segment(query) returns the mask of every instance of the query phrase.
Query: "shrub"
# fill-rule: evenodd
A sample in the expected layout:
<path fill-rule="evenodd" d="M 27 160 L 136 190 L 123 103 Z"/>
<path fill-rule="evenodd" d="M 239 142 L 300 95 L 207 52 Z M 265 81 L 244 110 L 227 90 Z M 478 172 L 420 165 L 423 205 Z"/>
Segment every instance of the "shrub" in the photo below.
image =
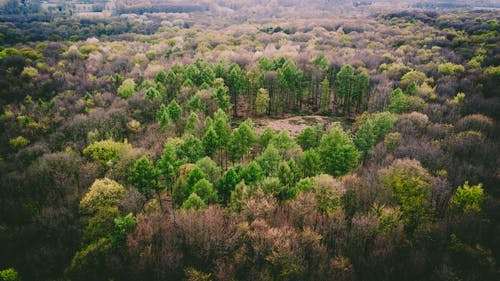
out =
<path fill-rule="evenodd" d="M 106 206 L 110 206 L 118 204 L 120 200 L 124 197 L 126 191 L 124 187 L 115 181 L 107 178 L 102 179 L 98 179 L 94 181 L 89 190 L 85 195 L 80 202 L 80 210 L 84 213 L 90 214 L 95 212 L 98 208 Z"/>

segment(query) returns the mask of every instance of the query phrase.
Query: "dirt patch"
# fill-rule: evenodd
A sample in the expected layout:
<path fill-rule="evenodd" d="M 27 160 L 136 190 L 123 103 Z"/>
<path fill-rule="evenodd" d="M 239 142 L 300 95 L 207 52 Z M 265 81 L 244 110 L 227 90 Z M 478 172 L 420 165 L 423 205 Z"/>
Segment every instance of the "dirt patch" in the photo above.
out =
<path fill-rule="evenodd" d="M 331 118 L 323 116 L 296 116 L 288 118 L 275 120 L 271 119 L 255 119 L 254 121 L 257 133 L 260 134 L 264 131 L 267 126 L 277 131 L 288 130 L 291 136 L 295 137 L 303 131 L 306 127 L 314 125 L 319 124 L 323 126 L 330 123 L 336 121 Z"/>

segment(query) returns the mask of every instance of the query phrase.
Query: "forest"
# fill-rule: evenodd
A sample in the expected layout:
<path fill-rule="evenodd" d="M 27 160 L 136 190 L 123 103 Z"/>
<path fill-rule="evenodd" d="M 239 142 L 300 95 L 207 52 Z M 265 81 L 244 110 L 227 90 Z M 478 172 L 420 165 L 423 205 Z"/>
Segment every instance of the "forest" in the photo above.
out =
<path fill-rule="evenodd" d="M 189 281 L 300 280 L 416 280 L 500 280 L 500 13 L 493 1 L 403 1 L 394 5 L 389 1 L 314 0 L 250 1 L 116 1 L 116 13 L 105 16 L 43 11 L 40 1 L 8 1 L 0 1 L 0 106 L 0 281 L 39 280 L 185 280 Z"/>

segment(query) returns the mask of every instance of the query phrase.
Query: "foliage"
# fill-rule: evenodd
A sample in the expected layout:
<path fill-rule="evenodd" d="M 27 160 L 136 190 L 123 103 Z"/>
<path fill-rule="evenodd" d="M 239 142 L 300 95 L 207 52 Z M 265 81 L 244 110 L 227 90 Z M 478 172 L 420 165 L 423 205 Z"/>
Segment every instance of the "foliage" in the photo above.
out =
<path fill-rule="evenodd" d="M 129 213 L 129 214 L 123 217 L 117 218 L 114 221 L 114 229 L 110 234 L 109 238 L 111 243 L 113 246 L 117 246 L 123 244 L 125 241 L 127 234 L 131 232 L 137 224 L 137 220 L 136 219 L 132 214 L 133 213 Z"/>
<path fill-rule="evenodd" d="M 349 135 L 336 125 L 330 132 L 322 137 L 318 151 L 321 158 L 323 171 L 334 176 L 339 176 L 347 174 L 358 166 L 358 159 L 360 155 Z"/>
<path fill-rule="evenodd" d="M 450 202 L 450 207 L 453 212 L 468 213 L 477 213 L 481 211 L 481 206 L 485 198 L 484 191 L 481 184 L 470 186 L 468 182 L 465 182 L 463 186 L 458 187 L 453 196 Z"/>
<path fill-rule="evenodd" d="M 102 179 L 98 179 L 94 181 L 89 190 L 85 195 L 80 202 L 80 210 L 85 213 L 90 214 L 94 213 L 101 207 L 116 205 L 122 199 L 125 194 L 125 188 L 117 182 L 107 178 Z"/>
<path fill-rule="evenodd" d="M 19 274 L 17 272 L 14 268 L 9 268 L 0 271 L 0 280 L 5 281 L 16 281 L 20 280 Z"/>
<path fill-rule="evenodd" d="M 150 197 L 152 192 L 157 192 L 162 189 L 158 183 L 158 178 L 159 174 L 157 169 L 154 164 L 151 160 L 144 156 L 135 162 L 133 166 L 128 180 L 130 184 L 131 184 L 137 188 L 148 198 Z"/>
<path fill-rule="evenodd" d="M 129 78 L 124 80 L 118 89 L 118 95 L 123 98 L 126 99 L 132 97 L 132 96 L 135 92 L 136 84 L 134 80 Z"/>

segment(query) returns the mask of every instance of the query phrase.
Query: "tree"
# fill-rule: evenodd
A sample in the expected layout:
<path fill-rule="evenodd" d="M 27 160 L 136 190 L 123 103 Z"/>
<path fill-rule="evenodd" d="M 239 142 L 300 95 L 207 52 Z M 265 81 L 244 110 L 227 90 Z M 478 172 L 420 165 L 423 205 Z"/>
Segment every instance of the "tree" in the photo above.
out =
<path fill-rule="evenodd" d="M 323 136 L 318 150 L 323 164 L 323 170 L 329 174 L 335 176 L 339 176 L 347 174 L 358 166 L 358 159 L 360 155 L 349 135 L 345 132 L 339 126 L 335 126 L 328 134 Z"/>
<path fill-rule="evenodd" d="M 195 193 L 191 193 L 187 199 L 184 202 L 181 207 L 181 209 L 188 210 L 194 209 L 195 210 L 199 210 L 205 208 L 206 206 L 205 202 Z"/>
<path fill-rule="evenodd" d="M 301 147 L 304 151 L 309 149 L 313 149 L 318 147 L 320 143 L 323 133 L 322 128 L 318 125 L 314 126 L 310 126 L 304 129 L 297 137 L 297 142 Z"/>
<path fill-rule="evenodd" d="M 266 175 L 269 175 L 273 173 L 277 167 L 282 158 L 281 157 L 278 150 L 274 147 L 275 146 L 271 144 L 267 146 L 267 147 L 261 155 L 255 158 L 256 161 L 260 166 Z"/>
<path fill-rule="evenodd" d="M 3 281 L 18 281 L 20 280 L 19 275 L 15 269 L 13 268 L 9 268 L 0 271 L 0 280 Z"/>
<path fill-rule="evenodd" d="M 301 175 L 304 177 L 312 177 L 317 175 L 321 173 L 322 168 L 322 164 L 320 156 L 317 152 L 317 151 L 313 149 L 309 149 L 309 150 L 304 151 L 299 162 L 300 169 L 301 171 Z"/>
<path fill-rule="evenodd" d="M 250 185 L 257 182 L 263 178 L 264 174 L 263 170 L 260 166 L 256 161 L 251 161 L 242 171 L 242 172 L 241 176 L 244 180 L 246 184 Z"/>
<path fill-rule="evenodd" d="M 136 84 L 133 79 L 129 79 L 131 78 L 124 80 L 118 89 L 118 95 L 123 98 L 126 99 L 131 97 L 135 92 Z"/>
<path fill-rule="evenodd" d="M 389 104 L 387 108 L 390 112 L 397 113 L 402 113 L 407 112 L 410 106 L 410 101 L 407 95 L 405 95 L 401 89 L 399 88 L 398 88 L 393 91 L 392 92 L 389 98 Z"/>
<path fill-rule="evenodd" d="M 233 160 L 234 163 L 236 159 L 240 159 L 249 153 L 250 148 L 255 141 L 256 137 L 252 121 L 249 119 L 244 122 L 242 122 L 238 128 L 234 130 L 231 136 L 228 146 L 229 153 Z"/>
<path fill-rule="evenodd" d="M 175 99 L 169 103 L 169 104 L 166 109 L 167 115 L 168 113 L 168 120 L 169 120 L 175 123 L 175 125 L 180 136 L 181 132 L 180 127 L 178 123 L 178 122 L 182 116 L 182 109 Z"/>
<path fill-rule="evenodd" d="M 355 139 L 355 143 L 360 150 L 365 157 L 374 145 L 375 146 L 394 125 L 396 122 L 396 117 L 388 112 L 383 112 L 381 113 L 377 113 L 363 123 L 356 134 Z"/>
<path fill-rule="evenodd" d="M 393 197 L 396 199 L 400 206 L 403 221 L 404 221 L 406 230 L 411 234 L 416 228 L 430 217 L 430 190 L 432 177 L 421 165 L 419 161 L 406 159 L 397 159 L 386 169 L 381 171 L 381 179 L 383 183 L 391 189 Z"/>
<path fill-rule="evenodd" d="M 177 156 L 176 149 L 173 143 L 169 142 L 166 142 L 161 156 L 159 161 L 157 161 L 157 166 L 159 177 L 163 177 L 165 180 L 167 185 L 169 186 L 175 176 L 176 168 L 179 166 L 180 162 Z"/>
<path fill-rule="evenodd" d="M 199 117 L 195 112 L 191 112 L 187 120 L 185 127 L 185 131 L 190 132 L 194 132 L 194 131 L 199 123 L 200 122 Z"/>
<path fill-rule="evenodd" d="M 128 180 L 130 184 L 136 187 L 140 192 L 146 196 L 146 198 L 150 198 L 152 192 L 160 193 L 161 189 L 160 185 L 158 183 L 158 178 L 159 174 L 153 162 L 145 156 L 143 156 L 135 162 Z"/>
<path fill-rule="evenodd" d="M 223 166 L 222 155 L 222 151 L 225 147 L 227 152 L 227 146 L 229 142 L 231 134 L 231 128 L 229 123 L 229 119 L 224 110 L 218 109 L 214 116 L 214 122 L 213 127 L 217 136 L 217 147 L 220 151 L 220 166 Z M 227 166 L 227 153 L 226 154 L 226 168 Z"/>
<path fill-rule="evenodd" d="M 189 163 L 195 163 L 196 161 L 204 156 L 204 148 L 202 142 L 197 138 L 192 135 L 189 135 L 176 150 L 176 154 L 178 155 L 180 159 L 184 159 Z"/>
<path fill-rule="evenodd" d="M 230 197 L 231 192 L 235 189 L 236 185 L 241 181 L 241 166 L 236 166 L 229 169 L 228 170 L 222 177 L 218 185 L 218 193 L 220 197 L 218 198 L 220 199 L 222 203 L 226 204 L 228 201 Z"/>
<path fill-rule="evenodd" d="M 265 127 L 264 131 L 259 138 L 258 142 L 262 150 L 266 150 L 264 149 L 267 148 L 268 145 L 272 138 L 273 139 L 276 135 L 276 131 L 273 129 L 269 127 Z"/>
<path fill-rule="evenodd" d="M 466 181 L 463 186 L 458 187 L 453 196 L 450 202 L 450 208 L 453 212 L 460 213 L 479 213 L 481 210 L 481 206 L 485 198 L 483 189 L 481 184 L 470 186 L 468 182 Z"/>
<path fill-rule="evenodd" d="M 217 192 L 213 187 L 213 186 L 209 181 L 205 179 L 200 179 L 192 188 L 192 192 L 196 193 L 203 201 L 206 205 L 216 203 L 218 198 L 217 193 Z"/>
<path fill-rule="evenodd" d="M 112 206 L 118 204 L 120 200 L 124 197 L 126 191 L 124 187 L 115 181 L 107 178 L 102 179 L 96 179 L 80 202 L 80 210 L 84 213 L 88 214 L 92 214 L 96 212 L 99 208 L 107 206 Z"/>
<path fill-rule="evenodd" d="M 336 75 L 335 86 L 336 84 L 337 88 L 335 92 L 336 98 L 340 99 L 345 113 L 349 114 L 350 110 L 350 103 L 354 86 L 355 80 L 354 68 L 350 65 L 344 65 Z"/>
<path fill-rule="evenodd" d="M 137 224 L 137 220 L 135 218 L 132 214 L 133 213 L 129 213 L 129 214 L 123 217 L 117 218 L 114 221 L 114 230 L 110 233 L 109 238 L 111 242 L 112 246 L 118 246 L 123 244 L 128 234 L 133 231 L 133 230 Z"/>
<path fill-rule="evenodd" d="M 212 127 L 209 127 L 206 131 L 202 141 L 205 153 L 205 155 L 210 156 L 208 157 L 213 157 L 214 154 L 218 147 L 218 137 L 215 131 Z"/>
<path fill-rule="evenodd" d="M 237 112 L 238 96 L 243 90 L 245 86 L 246 80 L 246 78 L 244 74 L 238 64 L 233 63 L 230 67 L 228 72 L 227 79 L 226 79 L 230 94 L 231 94 L 233 107 L 234 111 L 232 115 L 237 116 Z"/>
<path fill-rule="evenodd" d="M 269 103 L 270 99 L 268 90 L 261 88 L 260 88 L 257 93 L 255 101 L 255 113 L 258 117 L 268 112 L 269 108 Z"/>
<path fill-rule="evenodd" d="M 202 101 L 199 92 L 196 92 L 190 99 L 187 104 L 187 108 L 192 111 L 197 112 L 202 112 L 205 110 L 205 106 Z"/>
<path fill-rule="evenodd" d="M 217 87 L 214 92 L 213 91 L 212 98 L 216 101 L 219 108 L 225 112 L 230 112 L 231 108 L 231 104 L 230 99 L 228 93 L 227 87 L 223 86 L 221 87 Z"/>
<path fill-rule="evenodd" d="M 186 179 L 186 183 L 188 188 L 192 191 L 192 187 L 199 181 L 203 179 L 206 179 L 207 176 L 199 167 L 195 166 L 189 173 Z"/>
<path fill-rule="evenodd" d="M 326 113 L 330 111 L 331 96 L 330 91 L 330 84 L 329 80 L 326 78 L 321 82 L 320 86 L 321 90 L 320 103 L 320 108 L 322 112 Z"/>

